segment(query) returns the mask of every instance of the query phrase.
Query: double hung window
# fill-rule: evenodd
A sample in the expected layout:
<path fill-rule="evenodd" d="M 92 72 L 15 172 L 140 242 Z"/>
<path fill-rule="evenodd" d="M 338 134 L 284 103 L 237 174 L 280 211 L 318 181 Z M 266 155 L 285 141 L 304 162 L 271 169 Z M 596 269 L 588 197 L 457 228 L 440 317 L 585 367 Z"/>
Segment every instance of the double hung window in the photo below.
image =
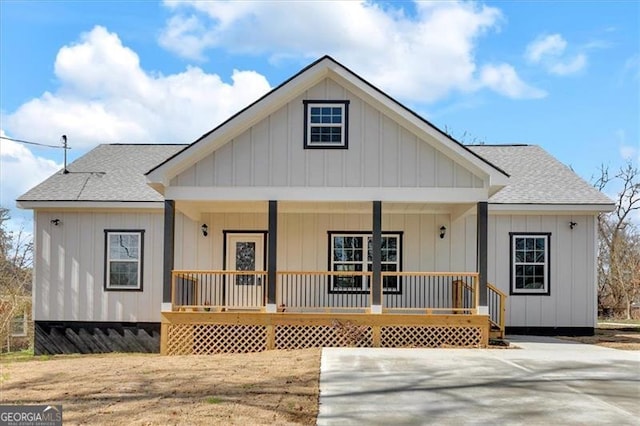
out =
<path fill-rule="evenodd" d="M 359 272 L 372 271 L 372 235 L 367 233 L 329 233 L 330 241 L 330 271 L 351 272 Z M 401 233 L 384 233 L 382 237 L 381 256 L 381 270 L 393 272 L 401 270 Z M 368 292 L 370 288 L 370 283 L 367 276 L 359 275 L 337 275 L 332 277 L 330 292 Z M 383 292 L 388 293 L 400 292 L 400 284 L 397 276 L 384 276 L 383 281 Z"/>
<path fill-rule="evenodd" d="M 549 281 L 549 268 L 550 260 L 549 251 L 550 233 L 545 233 L 541 234 L 533 233 L 527 234 L 511 233 L 511 294 L 541 294 L 546 295 L 550 294 Z"/>
<path fill-rule="evenodd" d="M 142 290 L 142 275 L 143 243 L 144 231 L 119 231 L 105 230 L 105 290 Z"/>

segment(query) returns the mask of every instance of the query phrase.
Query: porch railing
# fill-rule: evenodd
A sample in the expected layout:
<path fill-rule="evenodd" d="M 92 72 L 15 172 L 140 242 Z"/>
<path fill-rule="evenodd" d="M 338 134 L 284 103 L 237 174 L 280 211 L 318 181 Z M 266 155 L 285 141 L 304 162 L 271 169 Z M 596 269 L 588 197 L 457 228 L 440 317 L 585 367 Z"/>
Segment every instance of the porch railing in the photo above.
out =
<path fill-rule="evenodd" d="M 174 270 L 172 274 L 172 305 L 180 310 L 199 309 L 205 310 L 240 309 L 258 310 L 264 306 L 266 281 L 267 273 L 263 271 L 228 271 L 216 270 L 210 271 Z"/>
<path fill-rule="evenodd" d="M 507 295 L 491 284 L 487 284 L 488 296 L 488 308 L 490 320 L 492 328 L 496 328 L 498 332 L 498 337 L 503 338 L 505 337 L 506 308 L 506 301 Z"/>
<path fill-rule="evenodd" d="M 418 311 L 429 314 L 436 313 L 447 313 L 474 314 L 478 305 L 477 289 L 478 283 L 478 273 L 418 272 L 383 272 L 383 311 L 394 312 L 403 312 Z"/>
<path fill-rule="evenodd" d="M 360 311 L 368 310 L 371 305 L 371 294 L 366 284 L 370 282 L 371 272 L 357 272 L 319 271 L 315 272 L 303 271 L 278 271 L 277 276 L 276 292 L 278 308 L 282 311 L 289 312 L 312 311 L 339 311 L 343 310 Z"/>
<path fill-rule="evenodd" d="M 382 272 L 382 312 L 394 313 L 459 314 L 476 314 L 478 309 L 478 273 L 436 272 Z M 280 312 L 368 312 L 372 304 L 370 284 L 372 272 L 306 271 L 278 271 L 276 285 L 276 302 Z M 174 270 L 172 276 L 172 304 L 176 310 L 202 310 L 206 311 L 237 310 L 261 310 L 266 304 L 267 271 Z M 494 291 L 489 290 L 490 318 L 504 329 L 504 299 Z"/>

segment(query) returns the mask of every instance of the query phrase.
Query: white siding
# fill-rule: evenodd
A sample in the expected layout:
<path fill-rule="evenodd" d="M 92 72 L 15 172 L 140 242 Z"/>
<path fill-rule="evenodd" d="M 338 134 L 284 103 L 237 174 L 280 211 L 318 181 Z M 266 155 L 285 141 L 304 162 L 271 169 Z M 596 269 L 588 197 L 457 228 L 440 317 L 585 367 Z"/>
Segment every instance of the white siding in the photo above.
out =
<path fill-rule="evenodd" d="M 161 211 L 155 213 L 143 212 L 63 212 L 37 211 L 35 215 L 37 256 L 35 260 L 34 320 L 80 321 L 159 322 L 162 297 L 163 215 Z M 128 229 L 145 230 L 144 239 L 143 291 L 104 291 L 104 263 L 105 229 Z M 55 218 L 62 220 L 60 226 L 54 226 L 50 221 Z"/>
<path fill-rule="evenodd" d="M 221 270 L 225 268 L 223 263 L 224 255 L 223 250 L 224 244 L 223 231 L 243 230 L 262 231 L 267 231 L 267 215 L 258 213 L 206 213 L 202 214 L 201 222 L 195 222 L 177 211 L 175 226 L 175 252 L 174 265 L 175 269 Z M 200 227 L 205 222 L 209 228 L 207 237 L 202 236 Z"/>
<path fill-rule="evenodd" d="M 260 186 L 297 187 L 422 187 L 445 188 L 482 188 L 484 184 L 482 179 L 438 151 L 428 141 L 423 140 L 330 79 L 326 79 L 286 105 L 183 172 L 171 181 L 172 186 L 231 186 L 245 187 Z M 303 99 L 323 100 L 349 100 L 349 149 L 303 149 Z"/>
<path fill-rule="evenodd" d="M 159 321 L 159 309 L 162 298 L 162 251 L 163 217 L 162 213 L 68 212 L 36 212 L 36 241 L 37 247 L 34 314 L 36 320 L 81 321 L 121 321 L 134 322 Z M 489 259 L 488 280 L 509 294 L 510 279 L 509 232 L 551 232 L 550 296 L 509 295 L 507 307 L 507 325 L 537 327 L 592 327 L 595 323 L 595 216 L 491 214 L 489 218 Z M 411 214 L 383 214 L 383 231 L 403 231 L 402 266 L 404 271 L 475 271 L 476 217 L 468 216 L 451 221 L 448 214 Z M 281 213 L 279 217 L 278 263 L 279 270 L 296 270 L 323 271 L 328 269 L 328 231 L 371 231 L 371 215 L 352 213 Z M 195 222 L 177 212 L 176 228 L 175 269 L 223 269 L 223 230 L 267 231 L 267 215 L 263 213 L 204 213 L 201 222 Z M 144 292 L 104 291 L 104 229 L 145 229 L 144 276 Z M 203 222 L 209 226 L 209 235 L 203 238 L 200 229 Z M 447 227 L 447 237 L 439 239 L 439 228 L 443 225 Z M 53 226 L 49 221 L 55 218 L 61 219 L 61 226 Z M 573 231 L 569 227 L 569 220 L 579 223 Z"/>
<path fill-rule="evenodd" d="M 278 269 L 285 271 L 328 271 L 328 231 L 371 231 L 371 215 L 363 214 L 328 214 L 286 213 L 279 216 L 278 229 Z M 244 230 L 267 231 L 267 215 L 258 213 L 217 213 L 203 214 L 201 223 L 196 223 L 178 212 L 176 219 L 176 228 L 175 269 L 223 269 L 223 230 Z M 451 271 L 450 238 L 439 239 L 439 226 L 449 224 L 449 215 L 415 214 L 383 214 L 383 231 L 403 231 L 403 271 Z M 202 236 L 200 229 L 202 223 L 207 223 L 210 232 L 207 237 Z"/>
<path fill-rule="evenodd" d="M 490 215 L 489 219 L 488 280 L 503 291 L 508 294 L 510 289 L 510 232 L 551 232 L 550 247 L 551 252 L 550 275 L 550 295 L 510 295 L 508 296 L 506 326 L 529 327 L 595 327 L 595 292 L 596 280 L 594 267 L 595 263 L 595 233 L 596 220 L 594 216 L 542 215 Z M 579 225 L 572 230 L 568 227 L 571 220 Z M 475 217 L 470 217 L 468 221 L 475 222 Z M 472 250 L 471 244 L 467 249 Z"/>

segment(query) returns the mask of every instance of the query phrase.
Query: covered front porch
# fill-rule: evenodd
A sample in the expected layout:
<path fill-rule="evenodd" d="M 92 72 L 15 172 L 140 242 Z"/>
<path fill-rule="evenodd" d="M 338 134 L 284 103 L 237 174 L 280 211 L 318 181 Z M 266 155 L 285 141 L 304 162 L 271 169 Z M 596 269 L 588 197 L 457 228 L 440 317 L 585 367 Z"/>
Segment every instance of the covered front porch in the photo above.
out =
<path fill-rule="evenodd" d="M 276 292 L 277 312 L 267 312 L 265 284 L 268 280 L 266 271 L 199 271 L 177 270 L 172 273 L 172 312 L 163 312 L 161 350 L 163 354 L 207 354 L 223 352 L 246 352 L 273 349 L 292 349 L 331 346 L 386 347 L 485 347 L 490 336 L 503 337 L 505 295 L 492 286 L 488 286 L 489 316 L 478 314 L 479 282 L 477 273 L 382 272 L 382 281 L 393 291 L 382 290 L 382 310 L 376 313 L 372 311 L 373 292 L 331 291 L 332 280 L 370 280 L 372 273 L 302 272 L 277 271 Z"/>
<path fill-rule="evenodd" d="M 379 201 L 367 202 L 311 204 L 269 201 L 242 205 L 243 213 L 233 213 L 239 207 L 229 203 L 177 203 L 168 200 L 165 206 L 165 250 L 179 258 L 177 269 L 171 256 L 165 256 L 165 301 L 163 305 L 161 351 L 166 354 L 231 352 L 327 346 L 437 347 L 446 346 L 486 346 L 490 335 L 500 337 L 504 331 L 504 309 L 506 296 L 486 282 L 487 203 L 446 205 L 383 203 Z M 197 261 L 203 256 L 188 244 L 210 246 L 209 252 L 218 254 L 218 269 L 210 269 L 212 263 Z M 452 267 L 464 263 L 465 270 L 473 262 L 472 272 L 457 272 Z M 425 266 L 430 269 L 447 268 L 445 272 L 423 271 Z M 477 251 L 471 260 L 468 245 Z M 252 214 L 251 219 L 237 219 L 242 215 Z M 470 238 L 471 228 L 478 229 Z M 258 210 L 247 214 L 247 208 Z"/>

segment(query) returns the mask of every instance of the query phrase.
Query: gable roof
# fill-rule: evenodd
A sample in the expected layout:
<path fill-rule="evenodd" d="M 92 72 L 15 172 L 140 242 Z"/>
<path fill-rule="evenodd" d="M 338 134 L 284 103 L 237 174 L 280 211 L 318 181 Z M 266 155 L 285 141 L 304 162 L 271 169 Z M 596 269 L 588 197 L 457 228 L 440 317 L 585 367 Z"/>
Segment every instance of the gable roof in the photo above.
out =
<path fill-rule="evenodd" d="M 147 185 L 144 173 L 150 168 L 179 151 L 184 149 L 185 145 L 165 145 L 117 144 L 107 144 L 98 146 L 67 166 L 69 173 L 64 174 L 61 170 L 50 177 L 18 198 L 18 204 L 25 207 L 31 202 L 38 201 L 57 202 L 62 201 L 97 202 L 163 202 L 163 197 Z"/>
<path fill-rule="evenodd" d="M 168 186 L 170 180 L 202 158 L 214 151 L 291 100 L 303 91 L 327 76 L 335 79 L 349 88 L 367 97 L 369 101 L 378 105 L 393 117 L 412 127 L 416 132 L 428 134 L 441 144 L 443 150 L 453 157 L 469 164 L 489 176 L 494 192 L 508 182 L 508 174 L 494 164 L 470 150 L 422 117 L 365 80 L 329 56 L 323 56 L 275 88 L 265 95 L 198 139 L 182 151 L 175 154 L 147 172 L 147 179 L 153 187 L 162 192 L 162 186 Z"/>
<path fill-rule="evenodd" d="M 474 152 L 497 164 L 511 175 L 510 184 L 489 198 L 489 202 L 500 204 L 530 204 L 613 205 L 613 201 L 585 181 L 569 168 L 538 146 L 532 145 L 476 145 L 468 147 Z"/>
<path fill-rule="evenodd" d="M 20 197 L 18 201 L 20 206 L 29 208 L 31 202 L 48 202 L 69 201 L 78 202 L 78 206 L 87 201 L 124 202 L 162 202 L 164 198 L 146 184 L 145 172 L 154 165 L 162 162 L 184 149 L 186 145 L 160 145 L 113 144 L 100 145 L 68 166 L 69 174 L 58 172 Z M 538 146 L 526 145 L 479 145 L 466 147 L 476 154 L 486 158 L 511 174 L 510 184 L 490 198 L 489 202 L 495 204 L 583 205 L 613 206 L 613 201 L 587 183 L 566 166 Z"/>

